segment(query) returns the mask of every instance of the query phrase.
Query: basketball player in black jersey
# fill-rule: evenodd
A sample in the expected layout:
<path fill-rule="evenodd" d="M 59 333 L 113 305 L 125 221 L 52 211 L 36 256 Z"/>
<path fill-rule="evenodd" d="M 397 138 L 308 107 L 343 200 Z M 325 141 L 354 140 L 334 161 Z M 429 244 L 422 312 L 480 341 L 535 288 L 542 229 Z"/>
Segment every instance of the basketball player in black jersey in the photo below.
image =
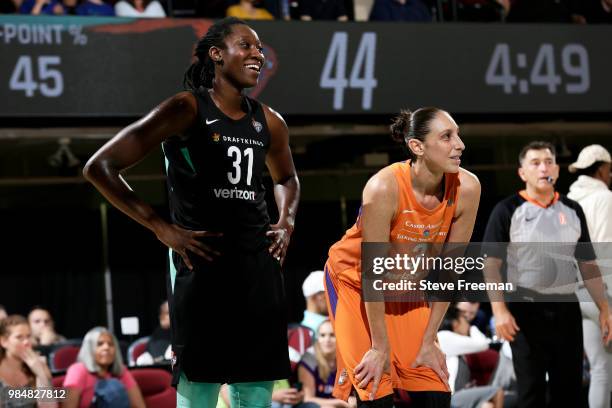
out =
<path fill-rule="evenodd" d="M 196 61 L 185 73 L 184 83 L 187 90 L 167 99 L 143 118 L 122 130 L 91 158 L 84 169 L 85 176 L 113 205 L 150 230 L 169 248 L 169 287 L 173 349 L 176 359 L 173 366 L 175 382 L 178 386 L 177 405 L 184 407 L 214 407 L 220 384 L 229 383 L 233 407 L 267 407 L 270 403 L 273 380 L 287 378 L 289 369 L 284 296 L 280 269 L 290 240 L 299 198 L 299 184 L 288 142 L 288 128 L 280 115 L 268 107 L 244 95 L 243 90 L 256 85 L 264 60 L 261 43 L 256 33 L 241 20 L 230 18 L 215 23 L 195 46 Z M 137 163 L 161 143 L 166 158 L 171 224 L 164 220 L 146 203 L 136 195 L 121 176 L 121 172 Z M 279 214 L 279 220 L 271 226 L 266 206 L 262 175 L 266 166 L 274 182 L 274 192 Z"/>

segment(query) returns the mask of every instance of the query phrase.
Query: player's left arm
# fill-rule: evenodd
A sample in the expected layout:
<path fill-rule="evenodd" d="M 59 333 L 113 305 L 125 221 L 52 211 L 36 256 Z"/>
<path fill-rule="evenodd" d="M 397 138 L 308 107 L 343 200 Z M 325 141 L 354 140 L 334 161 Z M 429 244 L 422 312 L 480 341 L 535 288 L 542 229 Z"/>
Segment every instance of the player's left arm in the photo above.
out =
<path fill-rule="evenodd" d="M 457 204 L 457 208 L 451 225 L 447 242 L 466 243 L 470 241 L 474 226 L 480 198 L 481 188 L 479 180 L 474 174 L 463 169 L 460 169 L 459 179 L 460 183 L 460 187 Z M 433 342 L 442 320 L 445 314 L 449 304 L 448 302 L 433 302 L 432 311 L 429 323 L 426 330 L 424 341 L 428 341 Z"/>
<path fill-rule="evenodd" d="M 466 243 L 470 241 L 473 231 L 480 199 L 481 187 L 479 180 L 474 174 L 461 168 L 459 176 L 460 185 L 457 204 L 457 208 L 450 229 L 449 236 L 446 242 Z"/>
<path fill-rule="evenodd" d="M 460 169 L 459 179 L 461 184 L 455 215 L 450 230 L 447 242 L 466 243 L 470 241 L 474 226 L 479 203 L 481 190 L 480 183 L 475 175 L 463 169 Z M 437 365 L 443 367 L 443 376 L 438 372 L 442 380 L 447 383 L 448 377 L 448 373 L 445 362 L 437 344 L 437 333 L 440 325 L 449 306 L 449 302 L 433 302 L 432 304 L 430 317 L 426 328 L 420 350 L 415 362 L 415 366 L 424 365 L 430 366 Z"/>
<path fill-rule="evenodd" d="M 300 193 L 300 186 L 289 145 L 289 130 L 283 118 L 279 113 L 264 105 L 264 109 L 266 120 L 270 133 L 270 144 L 266 159 L 266 163 L 274 183 L 274 193 L 279 215 L 278 223 L 271 225 L 271 229 L 267 234 L 272 240 L 270 251 L 279 261 L 283 263 L 292 232 L 294 228 L 295 218 L 298 206 Z"/>

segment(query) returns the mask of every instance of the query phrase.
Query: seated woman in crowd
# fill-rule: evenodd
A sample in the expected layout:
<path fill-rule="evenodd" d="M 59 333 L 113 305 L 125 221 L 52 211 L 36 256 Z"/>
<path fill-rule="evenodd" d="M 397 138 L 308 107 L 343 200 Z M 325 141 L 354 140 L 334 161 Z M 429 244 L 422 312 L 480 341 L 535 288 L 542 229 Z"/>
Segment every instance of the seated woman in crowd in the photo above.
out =
<path fill-rule="evenodd" d="M 19 14 L 44 15 L 62 15 L 66 13 L 61 0 L 24 0 L 21 4 L 19 8 Z"/>
<path fill-rule="evenodd" d="M 67 408 L 86 408 L 91 406 L 94 401 L 103 400 L 108 404 L 104 406 L 140 408 L 146 407 L 139 388 L 133 377 L 123 363 L 117 340 L 113 334 L 103 327 L 97 327 L 90 330 L 84 338 L 76 363 L 70 366 L 66 375 L 63 386 L 68 390 L 66 399 L 63 406 Z"/>
<path fill-rule="evenodd" d="M 43 403 L 37 404 L 36 400 L 27 400 L 23 398 L 9 398 L 6 388 L 36 387 L 51 387 L 51 374 L 44 359 L 37 354 L 32 348 L 30 327 L 27 321 L 23 316 L 11 315 L 0 321 L 0 406 L 8 408 L 57 407 L 56 403 Z"/>
<path fill-rule="evenodd" d="M 470 371 L 465 359 L 464 355 L 488 350 L 490 341 L 480 332 L 476 326 L 471 326 L 464 314 L 453 305 L 448 310 L 438 332 L 438 338 L 440 347 L 445 354 L 449 376 L 449 383 L 452 392 L 451 403 L 451 408 L 498 408 L 503 407 L 504 397 L 503 389 L 493 386 L 472 386 Z"/>
<path fill-rule="evenodd" d="M 167 16 L 161 4 L 156 0 L 120 0 L 115 4 L 114 8 L 116 16 L 123 17 L 132 17 L 155 18 L 163 18 Z"/>
<path fill-rule="evenodd" d="M 28 316 L 28 322 L 30 326 L 32 334 L 32 340 L 33 346 L 48 346 L 59 343 L 66 340 L 62 335 L 58 334 L 55 330 L 54 321 L 49 311 L 41 307 L 36 306 L 31 310 Z"/>
<path fill-rule="evenodd" d="M 234 17 L 239 18 L 245 20 L 272 20 L 274 19 L 273 15 L 264 8 L 260 7 L 257 7 L 259 2 L 258 0 L 241 0 L 238 4 L 228 7 L 226 14 L 229 17 Z"/>
<path fill-rule="evenodd" d="M 136 361 L 136 366 L 146 366 L 156 364 L 170 363 L 172 356 L 170 333 L 170 327 L 169 306 L 167 301 L 165 301 L 160 305 L 159 314 L 159 325 L 152 333 L 147 342 L 146 351 L 139 356 Z"/>
<path fill-rule="evenodd" d="M 336 375 L 336 338 L 330 321 L 326 320 L 319 325 L 316 335 L 316 340 L 314 344 L 314 354 L 306 351 L 298 367 L 298 378 L 303 387 L 305 403 L 313 403 L 323 408 L 347 408 L 352 406 L 353 400 L 350 405 L 344 401 L 332 397 L 332 393 Z"/>

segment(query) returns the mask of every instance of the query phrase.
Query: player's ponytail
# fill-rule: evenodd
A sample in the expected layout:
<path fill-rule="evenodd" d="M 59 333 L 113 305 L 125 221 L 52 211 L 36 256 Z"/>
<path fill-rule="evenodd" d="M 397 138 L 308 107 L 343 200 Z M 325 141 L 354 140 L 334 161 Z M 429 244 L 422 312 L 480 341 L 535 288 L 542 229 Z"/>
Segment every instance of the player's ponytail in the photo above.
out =
<path fill-rule="evenodd" d="M 416 160 L 417 156 L 413 153 L 408 144 L 410 139 L 417 139 L 423 142 L 430 129 L 430 123 L 441 110 L 435 107 L 424 107 L 412 112 L 408 109 L 404 109 L 394 118 L 390 128 L 392 139 L 401 144 L 406 148 L 408 155 L 411 160 Z"/>
<path fill-rule="evenodd" d="M 392 123 L 390 127 L 391 135 L 392 139 L 397 142 L 402 144 L 406 144 L 408 139 L 407 137 L 411 122 L 412 112 L 407 109 L 402 109 L 398 115 L 394 118 Z"/>
<path fill-rule="evenodd" d="M 225 45 L 224 41 L 227 36 L 231 34 L 233 25 L 238 24 L 242 24 L 246 25 L 245 21 L 232 17 L 228 17 L 212 25 L 204 36 L 197 42 L 194 52 L 194 56 L 196 60 L 185 72 L 183 81 L 183 85 L 186 90 L 197 91 L 200 87 L 211 88 L 215 73 L 215 64 L 210 58 L 208 53 L 211 47 L 217 47 L 225 50 Z M 218 64 L 224 63 L 219 60 Z"/>

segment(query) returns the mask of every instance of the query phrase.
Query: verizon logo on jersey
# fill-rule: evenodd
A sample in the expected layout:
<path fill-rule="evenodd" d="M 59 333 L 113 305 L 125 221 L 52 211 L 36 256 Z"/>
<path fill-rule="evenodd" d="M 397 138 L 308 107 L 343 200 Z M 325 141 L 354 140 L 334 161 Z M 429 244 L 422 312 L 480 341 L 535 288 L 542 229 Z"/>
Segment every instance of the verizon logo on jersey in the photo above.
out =
<path fill-rule="evenodd" d="M 241 190 L 236 187 L 232 189 L 222 188 L 214 188 L 213 190 L 216 198 L 233 199 L 251 200 L 255 200 L 255 192 L 253 191 Z"/>

